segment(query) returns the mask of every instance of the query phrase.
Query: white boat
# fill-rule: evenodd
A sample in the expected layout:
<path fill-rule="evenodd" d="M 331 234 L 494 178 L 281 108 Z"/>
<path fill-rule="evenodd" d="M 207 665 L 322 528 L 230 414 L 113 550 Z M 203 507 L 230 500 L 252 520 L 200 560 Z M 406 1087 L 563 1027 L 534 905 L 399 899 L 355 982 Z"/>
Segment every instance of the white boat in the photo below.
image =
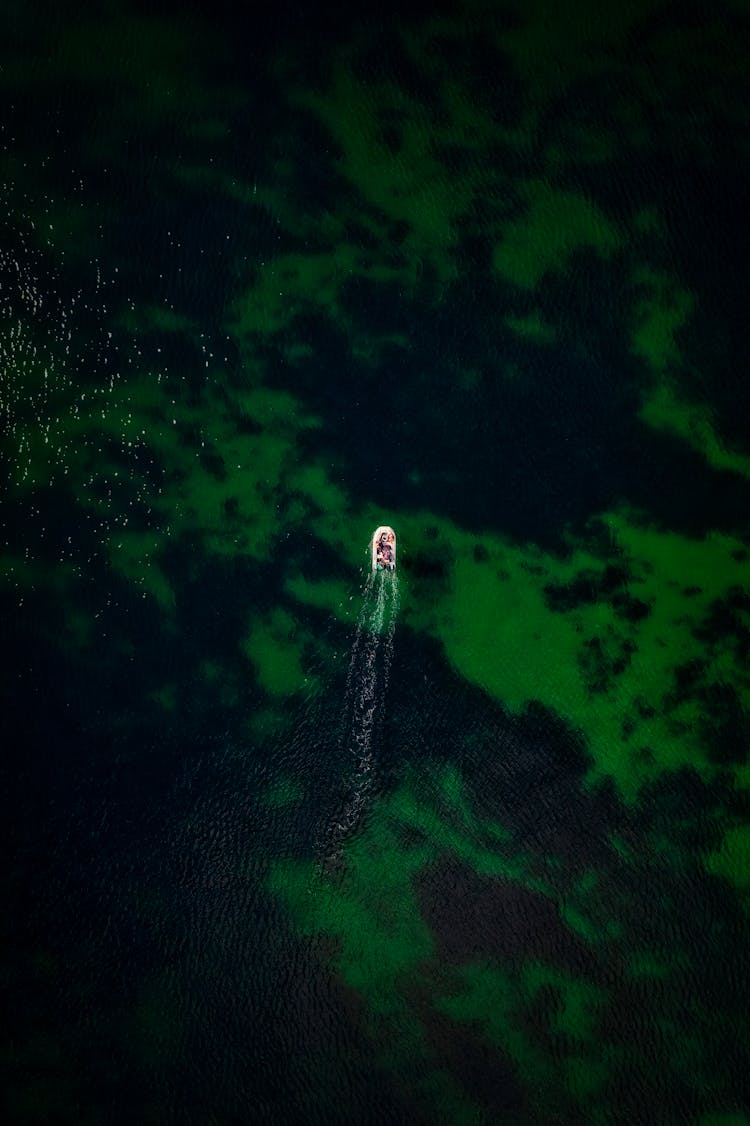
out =
<path fill-rule="evenodd" d="M 371 545 L 372 571 L 378 571 L 387 570 L 393 572 L 396 568 L 396 550 L 397 546 L 395 532 L 391 526 L 379 526 L 372 535 Z"/>

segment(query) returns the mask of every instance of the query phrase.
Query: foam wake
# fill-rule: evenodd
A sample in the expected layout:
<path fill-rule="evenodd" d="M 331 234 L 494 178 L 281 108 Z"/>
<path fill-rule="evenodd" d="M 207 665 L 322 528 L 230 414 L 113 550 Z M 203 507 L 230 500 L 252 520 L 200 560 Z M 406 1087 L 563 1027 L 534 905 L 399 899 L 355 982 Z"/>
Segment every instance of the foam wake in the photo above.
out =
<path fill-rule="evenodd" d="M 377 737 L 385 712 L 387 691 L 394 649 L 395 632 L 399 605 L 398 574 L 387 572 L 372 572 L 366 581 L 349 659 L 339 737 L 344 757 L 351 771 L 347 794 L 339 814 L 331 827 L 334 851 L 343 838 L 355 829 L 366 803 L 372 784 L 377 757 Z"/>

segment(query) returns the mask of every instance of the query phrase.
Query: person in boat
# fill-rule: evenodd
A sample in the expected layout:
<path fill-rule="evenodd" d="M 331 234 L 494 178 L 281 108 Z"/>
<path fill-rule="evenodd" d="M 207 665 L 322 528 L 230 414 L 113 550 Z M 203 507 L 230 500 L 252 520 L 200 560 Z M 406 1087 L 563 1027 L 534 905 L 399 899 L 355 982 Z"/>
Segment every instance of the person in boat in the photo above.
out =
<path fill-rule="evenodd" d="M 394 537 L 392 532 L 390 533 L 383 531 L 378 542 L 376 558 L 377 565 L 384 568 L 393 569 L 394 565 L 393 552 L 393 545 Z"/>

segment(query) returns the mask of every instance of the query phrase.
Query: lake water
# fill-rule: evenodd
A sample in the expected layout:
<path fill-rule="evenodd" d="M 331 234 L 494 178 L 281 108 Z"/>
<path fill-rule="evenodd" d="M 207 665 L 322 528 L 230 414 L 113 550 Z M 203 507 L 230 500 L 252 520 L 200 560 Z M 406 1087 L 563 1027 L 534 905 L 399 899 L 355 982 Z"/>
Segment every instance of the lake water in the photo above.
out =
<path fill-rule="evenodd" d="M 306 11 L 282 2 L 263 14 L 134 1 L 121 5 L 9 4 L 2 13 L 0 147 L 0 597 L 3 627 L 3 976 L 8 1007 L 3 1050 L 5 1120 L 15 1123 L 376 1124 L 672 1124 L 735 1126 L 750 1122 L 747 995 L 750 864 L 750 385 L 746 377 L 749 20 L 740 2 L 705 11 L 642 2 L 609 13 L 548 3 Z M 385 522 L 398 532 L 397 574 L 370 574 L 369 538 Z"/>

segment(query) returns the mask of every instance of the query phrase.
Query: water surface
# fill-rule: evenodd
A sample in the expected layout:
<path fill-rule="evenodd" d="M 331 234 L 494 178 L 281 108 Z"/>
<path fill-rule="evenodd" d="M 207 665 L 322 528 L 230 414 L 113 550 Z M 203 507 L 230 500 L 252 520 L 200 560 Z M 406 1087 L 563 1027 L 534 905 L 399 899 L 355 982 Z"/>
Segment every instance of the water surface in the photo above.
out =
<path fill-rule="evenodd" d="M 19 1123 L 690 1123 L 735 1126 L 748 1121 L 748 811 L 750 398 L 745 374 L 748 19 L 740 2 L 700 10 L 637 2 L 609 12 L 538 3 L 410 7 L 388 14 L 291 8 L 241 16 L 233 6 L 10 4 L 2 15 L 0 201 L 0 441 L 2 502 L 4 975 L 12 1013 L 3 1047 L 7 1120 Z M 368 537 L 383 522 L 399 533 L 399 575 L 368 576 Z"/>

